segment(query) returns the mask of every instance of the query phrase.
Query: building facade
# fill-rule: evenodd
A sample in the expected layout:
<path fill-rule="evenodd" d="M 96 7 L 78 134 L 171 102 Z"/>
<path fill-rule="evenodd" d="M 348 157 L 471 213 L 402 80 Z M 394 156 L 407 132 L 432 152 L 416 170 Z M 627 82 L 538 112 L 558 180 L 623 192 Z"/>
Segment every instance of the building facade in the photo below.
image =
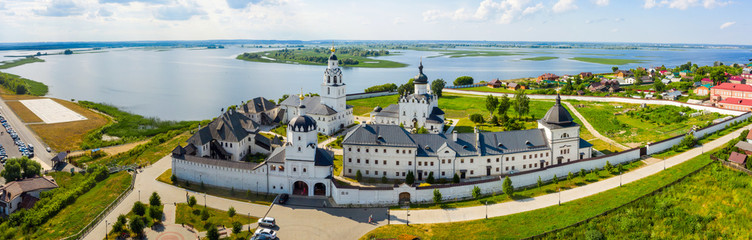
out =
<path fill-rule="evenodd" d="M 431 93 L 428 84 L 428 78 L 423 72 L 422 60 L 419 67 L 419 74 L 413 78 L 414 88 L 414 93 L 400 97 L 398 104 L 393 104 L 383 109 L 378 105 L 371 113 L 370 123 L 381 124 L 401 125 L 408 129 L 416 130 L 422 127 L 432 133 L 439 133 L 443 131 L 444 121 L 444 113 L 438 106 L 438 97 Z"/>
<path fill-rule="evenodd" d="M 722 83 L 710 88 L 710 100 L 718 107 L 734 110 L 745 111 L 750 111 L 752 108 L 752 86 L 746 84 L 726 83 Z"/>
<path fill-rule="evenodd" d="M 395 125 L 373 124 L 361 124 L 347 134 L 343 141 L 343 175 L 351 177 L 356 176 L 359 171 L 363 177 L 373 178 L 404 179 L 408 172 L 413 172 L 419 182 L 432 174 L 435 179 L 446 178 L 450 179 L 456 174 L 462 179 L 510 174 L 549 167 L 591 157 L 592 153 L 592 145 L 579 137 L 579 125 L 573 122 L 571 115 L 560 103 L 558 96 L 557 102 L 539 122 L 538 129 L 496 132 L 453 133 L 449 135 L 441 134 L 413 134 Z"/>
<path fill-rule="evenodd" d="M 39 177 L 28 178 L 17 181 L 10 182 L 0 187 L 0 216 L 7 216 L 20 209 L 29 209 L 33 207 L 38 200 L 39 202 L 41 192 L 48 191 L 56 188 L 59 186 L 51 176 L 43 176 Z"/>
<path fill-rule="evenodd" d="M 335 49 L 332 48 L 327 67 L 324 73 L 323 79 L 319 96 L 310 96 L 301 98 L 299 95 L 293 95 L 281 102 L 279 107 L 284 113 L 284 122 L 288 122 L 300 114 L 300 106 L 305 106 L 307 109 L 306 113 L 317 121 L 318 125 L 316 131 L 327 135 L 331 135 L 342 129 L 354 123 L 353 111 L 352 106 L 346 104 L 346 84 L 344 83 L 341 69 L 338 65 L 338 59 L 335 54 Z"/>
<path fill-rule="evenodd" d="M 272 147 L 271 140 L 258 133 L 259 131 L 259 124 L 243 114 L 231 109 L 229 109 L 202 129 L 200 126 L 198 131 L 188 139 L 186 148 L 193 150 L 195 149 L 196 155 L 203 157 L 234 161 L 243 161 L 248 154 L 254 154 L 258 153 L 267 154 L 271 153 Z"/>

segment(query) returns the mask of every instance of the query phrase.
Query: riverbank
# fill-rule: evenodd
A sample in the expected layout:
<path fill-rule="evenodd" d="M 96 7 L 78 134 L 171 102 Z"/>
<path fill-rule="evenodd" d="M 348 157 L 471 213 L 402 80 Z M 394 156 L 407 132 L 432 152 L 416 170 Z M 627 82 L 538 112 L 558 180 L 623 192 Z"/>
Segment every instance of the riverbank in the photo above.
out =
<path fill-rule="evenodd" d="M 255 62 L 276 63 L 315 65 L 326 65 L 330 52 L 315 48 L 313 49 L 287 49 L 249 53 L 244 53 L 237 56 L 236 59 Z M 407 64 L 393 61 L 369 58 L 370 57 L 385 56 L 391 54 L 387 51 L 373 51 L 367 50 L 359 51 L 363 56 L 350 54 L 346 51 L 354 51 L 351 49 L 346 49 L 345 52 L 337 52 L 336 54 L 342 67 L 355 67 L 378 68 L 397 68 L 406 67 Z M 372 53 L 374 52 L 384 52 L 382 53 Z"/>

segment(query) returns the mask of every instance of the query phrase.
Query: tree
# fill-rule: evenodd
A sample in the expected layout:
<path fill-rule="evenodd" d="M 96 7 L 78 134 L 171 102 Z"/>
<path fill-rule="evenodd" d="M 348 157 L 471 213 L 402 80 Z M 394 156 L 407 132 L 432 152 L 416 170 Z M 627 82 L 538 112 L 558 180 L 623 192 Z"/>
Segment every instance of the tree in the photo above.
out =
<path fill-rule="evenodd" d="M 503 184 L 503 189 L 504 193 L 511 197 L 513 195 L 514 191 L 514 187 L 513 187 L 511 179 L 507 176 L 508 177 L 505 177 Z"/>
<path fill-rule="evenodd" d="M 537 182 L 538 189 L 539 188 L 541 188 L 543 184 L 542 178 L 539 176 Z"/>
<path fill-rule="evenodd" d="M 228 216 L 231 218 L 235 216 L 236 214 L 236 209 L 235 211 L 234 207 L 231 206 L 228 211 Z"/>
<path fill-rule="evenodd" d="M 64 55 L 68 55 L 73 54 L 73 51 L 69 49 L 67 49 L 64 51 Z"/>
<path fill-rule="evenodd" d="M 433 199 L 434 203 L 441 203 L 442 199 L 442 195 L 440 191 L 438 189 L 434 189 L 433 194 Z"/>
<path fill-rule="evenodd" d="M 143 229 L 145 228 L 145 224 L 142 219 L 142 217 L 134 216 L 136 217 L 131 218 L 129 225 L 130 230 L 140 236 L 143 234 Z"/>
<path fill-rule="evenodd" d="M 660 80 L 658 80 L 654 82 L 653 86 L 656 92 L 656 93 L 660 93 L 665 91 L 666 89 L 666 85 Z"/>
<path fill-rule="evenodd" d="M 554 175 L 552 180 L 555 185 L 558 185 L 558 179 L 557 175 Z"/>
<path fill-rule="evenodd" d="M 510 102 L 509 96 L 508 98 L 506 94 L 504 96 L 503 94 L 499 101 L 499 106 L 497 107 L 497 111 L 500 116 L 504 116 L 510 107 L 511 103 Z"/>
<path fill-rule="evenodd" d="M 573 173 L 571 172 L 569 172 L 567 178 L 567 179 L 571 184 L 571 182 L 574 177 Z"/>
<path fill-rule="evenodd" d="M 153 192 L 149 199 L 149 202 L 151 206 L 161 206 L 161 199 L 157 192 Z"/>
<path fill-rule="evenodd" d="M 481 190 L 478 186 L 474 186 L 472 190 L 472 194 L 473 198 L 477 199 L 478 198 L 481 196 Z"/>
<path fill-rule="evenodd" d="M 480 114 L 476 113 L 469 116 L 470 120 L 476 124 L 476 125 L 484 123 L 485 121 L 484 117 Z"/>
<path fill-rule="evenodd" d="M 362 174 L 360 170 L 357 170 L 356 173 L 356 179 L 358 182 L 362 181 Z"/>
<path fill-rule="evenodd" d="M 218 230 L 215 226 L 211 226 L 207 231 L 206 237 L 210 240 L 219 240 L 220 236 Z"/>
<path fill-rule="evenodd" d="M 446 85 L 446 82 L 442 79 L 437 79 L 431 82 L 431 92 L 438 97 L 442 97 L 442 93 L 443 89 Z"/>
<path fill-rule="evenodd" d="M 405 181 L 408 185 L 412 185 L 415 181 L 415 177 L 412 171 L 408 171 Z"/>
<path fill-rule="evenodd" d="M 22 179 L 22 174 L 20 162 L 19 162 L 14 159 L 11 159 L 7 161 L 5 165 L 5 169 L 0 172 L 0 174 L 5 180 L 5 182 L 10 182 Z"/>
<path fill-rule="evenodd" d="M 458 183 L 460 182 L 460 178 L 459 175 L 455 173 L 453 177 L 452 183 L 453 182 L 454 183 Z"/>
<path fill-rule="evenodd" d="M 192 207 L 196 205 L 197 201 L 195 197 L 196 196 L 190 196 L 189 201 L 188 199 L 188 203 L 189 207 Z"/>
<path fill-rule="evenodd" d="M 498 126 L 499 124 L 499 120 L 497 116 L 495 115 L 493 115 L 490 120 L 489 122 L 494 125 Z"/>
<path fill-rule="evenodd" d="M 386 176 L 382 176 L 381 181 L 381 183 L 385 183 L 384 184 L 388 182 L 388 178 L 387 180 Z"/>
<path fill-rule="evenodd" d="M 433 172 L 429 172 L 428 176 L 426 180 L 427 183 L 432 184 L 435 182 L 434 175 L 433 177 Z"/>
<path fill-rule="evenodd" d="M 127 224 L 127 219 L 125 215 L 124 214 L 120 214 L 117 219 L 117 220 L 113 225 L 113 227 L 112 232 L 117 233 L 123 232 L 124 229 L 126 224 Z"/>
<path fill-rule="evenodd" d="M 454 82 L 453 81 L 454 86 L 468 85 L 473 84 L 474 80 L 472 77 L 468 76 L 463 76 L 456 78 Z"/>
<path fill-rule="evenodd" d="M 514 107 L 518 114 L 518 118 L 523 116 L 529 113 L 529 97 L 527 97 L 524 91 L 524 89 L 521 89 L 517 90 L 514 97 L 515 97 L 515 103 Z"/>
<path fill-rule="evenodd" d="M 615 72 L 619 70 L 619 67 L 618 66 L 614 66 L 611 68 L 613 73 L 614 72 Z"/>
<path fill-rule="evenodd" d="M 26 85 L 18 84 L 20 85 L 17 85 L 15 90 L 16 94 L 21 95 L 26 94 L 27 92 L 27 90 Z"/>
<path fill-rule="evenodd" d="M 205 207 L 204 207 L 201 212 L 201 218 L 204 222 L 205 221 L 210 217 L 210 215 L 207 208 Z"/>
<path fill-rule="evenodd" d="M 400 85 L 397 90 L 400 96 L 401 95 L 408 95 L 414 93 L 414 86 L 413 79 L 409 79 L 407 83 L 405 84 Z"/>
<path fill-rule="evenodd" d="M 138 201 L 136 202 L 135 202 L 132 208 L 132 212 L 137 215 L 140 216 L 144 216 L 144 215 L 146 211 L 146 206 L 142 202 Z"/>
<path fill-rule="evenodd" d="M 499 102 L 498 98 L 494 97 L 495 96 L 489 94 L 486 98 L 486 109 L 488 110 L 490 114 L 489 116 L 493 116 L 494 113 L 499 104 Z"/>
<path fill-rule="evenodd" d="M 609 161 L 606 161 L 606 163 L 604 167 L 604 170 L 608 171 L 606 172 L 611 172 L 612 168 L 612 166 Z"/>
<path fill-rule="evenodd" d="M 149 209 L 149 216 L 153 219 L 158 221 L 161 222 L 163 215 L 163 210 L 158 206 L 151 206 Z"/>
<path fill-rule="evenodd" d="M 417 134 L 427 134 L 430 132 L 423 126 L 422 126 L 415 130 L 416 135 Z"/>
<path fill-rule="evenodd" d="M 237 235 L 238 234 L 242 231 L 242 224 L 240 222 L 236 221 L 235 220 L 232 224 L 232 232 Z"/>
<path fill-rule="evenodd" d="M 38 162 L 31 160 L 26 157 L 20 158 L 14 158 L 8 159 L 6 163 L 5 168 L 0 174 L 8 182 L 20 180 L 24 178 L 28 178 L 37 176 L 41 175 L 41 166 Z"/>

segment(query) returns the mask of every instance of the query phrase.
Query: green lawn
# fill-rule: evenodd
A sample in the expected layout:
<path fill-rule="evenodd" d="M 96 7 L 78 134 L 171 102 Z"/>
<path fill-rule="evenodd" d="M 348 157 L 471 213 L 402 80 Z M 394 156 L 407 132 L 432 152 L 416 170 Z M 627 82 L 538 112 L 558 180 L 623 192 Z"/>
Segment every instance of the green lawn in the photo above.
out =
<path fill-rule="evenodd" d="M 485 101 L 486 96 L 464 95 L 456 94 L 445 94 L 439 101 L 439 107 L 446 113 L 445 118 L 451 118 L 460 119 L 455 128 L 457 132 L 472 132 L 474 124 L 469 120 L 468 116 L 477 113 L 484 115 L 488 118 L 489 112 L 485 108 Z M 554 105 L 554 101 L 548 101 L 530 100 L 530 111 L 527 121 L 525 123 L 525 129 L 537 128 L 537 119 L 542 118 L 549 109 Z M 480 128 L 485 131 L 500 131 L 501 128 L 489 125 L 484 125 Z M 518 117 L 518 113 L 511 106 L 507 113 L 508 116 L 514 118 Z"/>
<path fill-rule="evenodd" d="M 591 220 L 584 224 L 544 236 L 545 239 L 585 239 L 589 236 L 602 234 L 609 239 L 752 239 L 752 231 L 748 231 L 752 223 L 752 206 L 748 201 L 752 196 L 752 177 L 724 167 L 717 162 L 710 166 L 655 195 L 647 197 L 622 207 L 611 213 Z"/>
<path fill-rule="evenodd" d="M 528 237 L 558 228 L 564 227 L 591 217 L 629 202 L 647 193 L 651 192 L 688 174 L 710 163 L 709 154 L 706 153 L 664 171 L 635 182 L 588 197 L 565 203 L 560 206 L 553 206 L 541 209 L 510 215 L 492 218 L 488 220 L 477 220 L 451 223 L 431 224 L 395 225 L 382 226 L 364 235 L 361 239 L 380 238 L 394 238 L 402 234 L 408 234 L 417 236 L 423 239 L 450 239 L 456 237 L 459 232 L 466 239 L 516 239 Z"/>
<path fill-rule="evenodd" d="M 334 162 L 333 176 L 340 176 L 343 169 L 343 156 L 341 155 L 334 155 L 334 157 L 333 164 Z"/>
<path fill-rule="evenodd" d="M 271 130 L 271 132 L 275 133 L 282 136 L 287 136 L 286 133 L 287 128 L 287 124 L 282 124 L 277 127 Z"/>
<path fill-rule="evenodd" d="M 275 50 L 253 53 L 245 53 L 237 56 L 236 59 L 256 62 L 279 63 L 295 64 L 318 65 L 327 65 L 326 60 L 329 56 L 329 51 L 315 51 L 315 49 L 305 48 L 307 49 L 295 49 Z M 347 67 L 387 68 L 399 68 L 409 66 L 406 64 L 393 61 L 379 59 L 352 55 L 338 51 L 336 54 L 339 60 L 343 62 L 341 65 Z M 347 64 L 346 60 L 356 60 L 358 64 Z M 282 51 L 288 51 L 285 53 Z"/>
<path fill-rule="evenodd" d="M 490 195 L 476 199 L 450 202 L 439 204 L 427 203 L 429 204 L 411 204 L 411 209 L 445 209 L 466 207 L 484 205 L 487 201 L 489 205 L 514 200 L 521 200 L 551 193 L 557 192 L 557 189 L 566 190 L 602 180 L 616 176 L 618 176 L 618 171 L 614 170 L 610 172 L 602 169 L 595 171 L 588 169 L 583 177 L 579 172 L 572 172 L 573 176 L 572 181 L 564 179 L 555 184 L 551 181 L 545 182 L 542 188 L 534 187 L 523 189 L 517 189 L 512 200 L 508 195 L 501 193 L 497 194 L 485 193 Z M 641 161 L 637 161 L 624 165 L 625 172 L 641 167 L 645 164 Z M 402 207 L 392 207 L 392 209 L 399 209 Z M 453 199 L 448 199 L 444 201 L 450 201 Z M 560 177 L 567 177 L 565 176 L 557 176 Z"/>
<path fill-rule="evenodd" d="M 558 57 L 544 56 L 540 56 L 538 57 L 522 58 L 521 60 L 538 61 L 543 61 L 555 59 L 558 59 Z"/>
<path fill-rule="evenodd" d="M 97 164 L 112 164 L 123 165 L 136 164 L 142 166 L 151 165 L 169 154 L 177 145 L 184 145 L 187 140 L 191 135 L 187 132 L 180 133 L 178 132 L 172 132 L 172 134 L 164 133 L 153 138 L 148 142 L 137 146 L 125 152 L 116 155 L 93 159 L 87 162 L 81 161 L 77 164 L 86 164 L 90 165 Z"/>
<path fill-rule="evenodd" d="M 96 186 L 86 193 L 82 195 L 72 204 L 66 207 L 45 223 L 34 232 L 23 237 L 17 236 L 18 238 L 37 239 L 59 239 L 76 233 L 92 221 L 97 215 L 120 195 L 129 185 L 132 177 L 126 172 L 120 172 L 110 176 L 106 180 L 99 182 Z M 62 188 L 81 181 L 85 178 L 80 174 L 71 177 L 69 173 L 60 172 L 53 175 L 56 179 L 60 183 Z"/>
<path fill-rule="evenodd" d="M 397 104 L 400 96 L 396 94 L 394 95 L 380 96 L 376 97 L 350 100 L 347 101 L 347 104 L 353 106 L 353 114 L 360 116 L 367 116 L 377 106 L 384 108 L 392 104 Z"/>
<path fill-rule="evenodd" d="M 605 58 L 583 57 L 574 57 L 569 59 L 573 60 L 580 61 L 584 62 L 602 64 L 607 65 L 623 65 L 633 63 L 641 63 L 645 62 L 644 60 L 632 59 L 627 59 Z"/>
<path fill-rule="evenodd" d="M 45 60 L 39 58 L 33 57 L 25 57 L 27 58 L 16 59 L 18 60 L 6 61 L 0 62 L 0 69 L 6 69 L 19 66 L 22 65 L 37 62 L 44 62 Z"/>
<path fill-rule="evenodd" d="M 270 205 L 276 196 L 275 194 L 256 193 L 256 192 L 238 190 L 215 187 L 204 186 L 204 188 L 201 187 L 200 183 L 191 183 L 189 184 L 182 180 L 178 180 L 177 183 L 172 182 L 170 178 L 172 174 L 171 169 L 168 169 L 157 178 L 158 181 L 173 185 L 182 188 L 201 193 L 205 193 L 209 195 L 240 201 L 264 205 Z"/>
<path fill-rule="evenodd" d="M 48 86 L 40 82 L 24 78 L 18 75 L 0 72 L 0 86 L 7 92 L 15 94 L 24 94 L 36 96 L 45 96 L 48 92 Z M 26 92 L 20 92 L 18 87 L 21 87 Z"/>
<path fill-rule="evenodd" d="M 202 205 L 195 205 L 191 207 L 184 203 L 178 203 L 176 210 L 176 224 L 190 224 L 199 231 L 206 231 L 207 227 L 205 224 L 210 223 L 214 225 L 223 225 L 226 227 L 231 228 L 233 222 L 237 221 L 244 225 L 256 222 L 259 218 L 254 216 L 248 217 L 248 213 L 237 212 L 235 216 L 229 218 L 229 214 L 225 211 L 212 208 L 207 208 L 210 216 L 206 221 L 201 220 L 201 212 L 205 207 Z"/>

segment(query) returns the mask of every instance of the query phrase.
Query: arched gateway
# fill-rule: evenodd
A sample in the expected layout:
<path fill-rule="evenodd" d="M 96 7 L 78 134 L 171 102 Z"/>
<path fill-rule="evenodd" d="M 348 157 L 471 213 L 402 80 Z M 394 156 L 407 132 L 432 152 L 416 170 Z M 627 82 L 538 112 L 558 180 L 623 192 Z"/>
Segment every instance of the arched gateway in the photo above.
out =
<path fill-rule="evenodd" d="M 295 181 L 293 185 L 293 194 L 295 195 L 299 195 L 308 196 L 309 191 L 308 187 L 306 183 L 302 181 Z"/>

